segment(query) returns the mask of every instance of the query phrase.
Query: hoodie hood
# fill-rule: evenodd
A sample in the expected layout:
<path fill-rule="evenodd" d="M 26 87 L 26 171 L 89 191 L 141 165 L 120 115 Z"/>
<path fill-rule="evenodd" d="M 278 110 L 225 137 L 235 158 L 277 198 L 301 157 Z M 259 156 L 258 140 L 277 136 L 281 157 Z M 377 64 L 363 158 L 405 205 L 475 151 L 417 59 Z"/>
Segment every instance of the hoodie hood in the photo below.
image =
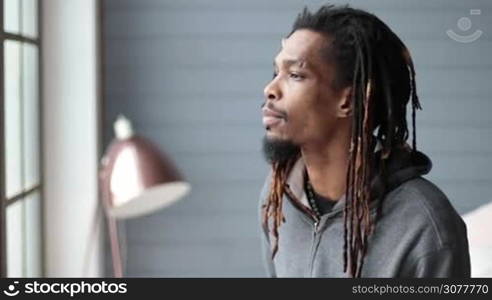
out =
<path fill-rule="evenodd" d="M 371 182 L 371 190 L 372 200 L 370 204 L 371 210 L 377 208 L 377 203 L 381 201 L 383 193 L 386 194 L 408 180 L 424 175 L 430 172 L 432 165 L 430 158 L 420 151 L 413 151 L 407 143 L 404 147 L 394 149 L 387 159 L 385 168 L 386 176 L 382 177 L 380 167 L 377 163 L 382 153 L 379 140 L 374 148 L 373 179 Z M 310 210 L 310 206 L 303 186 L 305 165 L 302 156 L 301 156 L 296 163 L 290 173 L 286 183 L 286 194 L 294 203 L 297 206 L 303 210 Z M 337 214 L 343 211 L 345 200 L 345 193 L 333 207 L 331 212 L 328 212 L 327 215 Z M 386 188 L 384 191 L 384 180 L 386 177 Z"/>
<path fill-rule="evenodd" d="M 416 177 L 428 174 L 432 168 L 432 163 L 429 157 L 420 151 L 414 151 L 405 143 L 405 147 L 394 149 L 390 155 L 386 164 L 386 194 L 403 183 Z M 383 178 L 379 165 L 373 166 L 375 176 L 372 182 L 372 191 L 377 198 L 383 193 Z M 379 161 L 382 151 L 377 151 L 375 154 L 375 162 Z"/>

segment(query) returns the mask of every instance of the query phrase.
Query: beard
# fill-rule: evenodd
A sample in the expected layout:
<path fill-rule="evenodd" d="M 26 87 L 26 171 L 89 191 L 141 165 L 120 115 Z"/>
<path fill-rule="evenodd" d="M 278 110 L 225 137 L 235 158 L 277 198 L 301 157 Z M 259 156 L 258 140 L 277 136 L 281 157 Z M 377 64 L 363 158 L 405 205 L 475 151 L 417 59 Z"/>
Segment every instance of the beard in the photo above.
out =
<path fill-rule="evenodd" d="M 262 149 L 265 160 L 270 164 L 279 163 L 284 163 L 296 157 L 300 151 L 300 147 L 293 142 L 288 140 L 282 140 L 273 138 L 269 138 L 266 136 L 264 136 L 263 141 L 263 145 Z"/>

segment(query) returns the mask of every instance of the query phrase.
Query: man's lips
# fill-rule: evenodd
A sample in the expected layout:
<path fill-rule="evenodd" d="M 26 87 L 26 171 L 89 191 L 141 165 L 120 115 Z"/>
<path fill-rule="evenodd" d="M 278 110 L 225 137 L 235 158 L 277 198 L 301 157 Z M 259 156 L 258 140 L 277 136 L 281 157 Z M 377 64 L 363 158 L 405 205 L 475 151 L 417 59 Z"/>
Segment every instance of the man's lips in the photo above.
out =
<path fill-rule="evenodd" d="M 283 119 L 284 121 L 284 116 L 280 113 L 264 107 L 262 110 L 263 118 L 262 117 L 263 124 L 264 126 L 269 127 L 276 125 L 282 121 Z"/>
<path fill-rule="evenodd" d="M 280 118 L 271 116 L 264 116 L 262 120 L 264 126 L 269 128 L 279 123 L 284 119 Z"/>

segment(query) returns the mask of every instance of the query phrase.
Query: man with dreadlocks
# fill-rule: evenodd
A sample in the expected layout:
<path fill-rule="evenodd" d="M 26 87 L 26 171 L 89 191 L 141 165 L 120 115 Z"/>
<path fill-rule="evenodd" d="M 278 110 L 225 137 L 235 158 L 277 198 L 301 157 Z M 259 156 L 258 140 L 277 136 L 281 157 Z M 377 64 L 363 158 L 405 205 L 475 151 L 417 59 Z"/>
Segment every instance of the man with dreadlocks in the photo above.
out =
<path fill-rule="evenodd" d="M 422 176 L 428 173 L 432 167 L 430 159 L 416 148 L 415 111 L 421 109 L 416 91 L 414 67 L 408 50 L 400 39 L 377 17 L 364 11 L 344 6 L 323 6 L 314 14 L 305 9 L 298 17 L 289 35 L 282 41 L 281 50 L 275 58 L 273 80 L 264 88 L 265 102 L 262 106 L 263 121 L 266 131 L 263 146 L 264 154 L 271 167 L 260 197 L 260 215 L 268 275 L 276 277 L 470 277 L 470 266 L 466 226 L 441 190 Z M 406 106 L 410 101 L 412 112 L 412 148 L 407 143 L 409 132 L 406 119 Z"/>

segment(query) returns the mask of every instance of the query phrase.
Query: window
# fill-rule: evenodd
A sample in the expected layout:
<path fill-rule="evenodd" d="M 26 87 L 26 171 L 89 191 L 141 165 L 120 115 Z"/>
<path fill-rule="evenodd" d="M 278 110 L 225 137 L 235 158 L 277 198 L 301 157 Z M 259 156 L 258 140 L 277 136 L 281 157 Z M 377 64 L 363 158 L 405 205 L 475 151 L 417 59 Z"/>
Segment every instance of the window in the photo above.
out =
<path fill-rule="evenodd" d="M 4 264 L 2 268 L 2 276 L 13 277 L 42 277 L 42 271 L 42 180 L 40 163 L 41 159 L 40 120 L 39 62 L 40 43 L 39 32 L 39 0 L 0 0 L 3 11 L 3 18 L 1 34 L 1 52 L 4 60 L 0 65 L 1 83 L 2 81 L 0 121 L 1 131 L 0 135 L 1 171 L 0 193 L 2 200 L 2 223 L 0 227 L 2 232 L 0 259 Z"/>

